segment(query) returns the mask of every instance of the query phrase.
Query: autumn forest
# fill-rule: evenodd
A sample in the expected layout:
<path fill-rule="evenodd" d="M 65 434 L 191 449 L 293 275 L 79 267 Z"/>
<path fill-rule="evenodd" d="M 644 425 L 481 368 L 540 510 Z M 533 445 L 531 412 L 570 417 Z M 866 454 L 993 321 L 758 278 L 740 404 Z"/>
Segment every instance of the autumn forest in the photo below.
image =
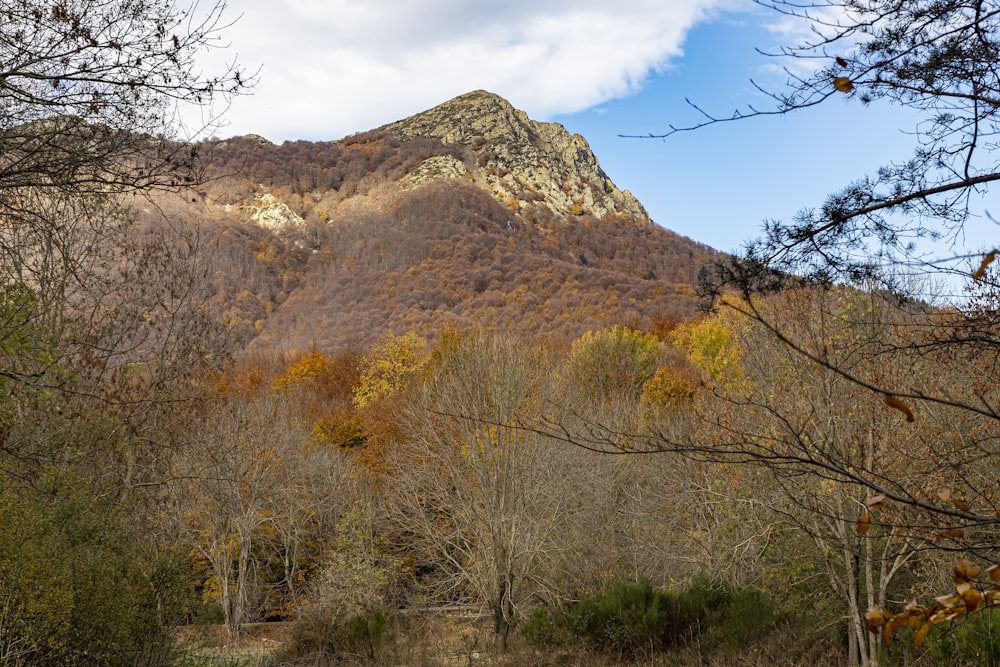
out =
<path fill-rule="evenodd" d="M 1000 35 L 995 11 L 957 0 L 847 3 L 859 22 L 838 27 L 828 43 L 787 53 L 800 58 L 864 32 L 865 40 L 775 97 L 786 114 L 833 95 L 864 95 L 927 111 L 948 97 L 913 161 L 855 183 L 790 223 L 770 223 L 739 257 L 723 254 L 653 223 L 639 202 L 605 175 L 583 138 L 556 124 L 534 122 L 497 95 L 475 90 L 408 119 L 336 141 L 271 143 L 256 135 L 183 142 L 172 136 L 175 102 L 201 104 L 251 93 L 254 79 L 237 65 L 207 78 L 192 59 L 222 29 L 220 3 L 201 24 L 169 3 L 0 1 L 6 21 L 0 28 L 0 666 L 389 665 L 1000 665 L 998 321 L 1000 274 L 993 250 L 971 250 L 948 264 L 917 262 L 909 239 L 960 235 L 972 194 L 998 177 L 979 141 L 995 129 L 996 57 Z M 925 285 L 949 279 L 959 297 L 932 300 Z M 812 21 L 797 5 L 779 2 L 771 8 Z"/>

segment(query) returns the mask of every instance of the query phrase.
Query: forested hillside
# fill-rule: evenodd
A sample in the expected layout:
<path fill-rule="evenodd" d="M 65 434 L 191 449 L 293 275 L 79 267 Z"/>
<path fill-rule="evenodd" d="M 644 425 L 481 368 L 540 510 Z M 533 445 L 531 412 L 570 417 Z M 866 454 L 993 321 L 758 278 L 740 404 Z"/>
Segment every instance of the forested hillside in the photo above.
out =
<path fill-rule="evenodd" d="M 247 74 L 233 67 L 207 79 L 192 70 L 192 53 L 214 42 L 218 21 L 195 27 L 173 3 L 44 3 L 16 0 L 0 26 L 0 105 L 0 667 L 252 665 L 633 665 L 998 664 L 1000 569 L 997 565 L 1000 276 L 991 251 L 960 272 L 966 299 L 934 307 L 879 277 L 854 218 L 866 215 L 889 247 L 901 238 L 878 207 L 929 205 L 945 185 L 879 202 L 855 188 L 797 227 L 774 226 L 740 258 L 725 257 L 652 223 L 641 204 L 604 174 L 583 138 L 529 117 L 481 90 L 376 130 L 334 142 L 272 145 L 253 135 L 191 144 L 164 139 L 177 99 L 199 104 L 245 91 Z M 906 0 L 871 18 L 908 31 L 914 16 L 897 17 Z M 712 312 L 697 312 L 696 285 L 715 297 Z M 975 18 L 977 43 L 995 37 L 996 27 Z M 841 75 L 833 91 L 850 92 L 855 84 Z"/>
<path fill-rule="evenodd" d="M 714 253 L 708 248 L 651 223 L 637 203 L 633 208 L 642 215 L 607 211 L 598 219 L 591 210 L 551 204 L 538 189 L 510 192 L 496 180 L 495 152 L 506 140 L 477 138 L 478 149 L 420 136 L 401 139 L 385 130 L 328 143 L 298 142 L 275 146 L 248 136 L 198 146 L 204 184 L 193 201 L 170 197 L 159 205 L 200 228 L 216 303 L 242 343 L 255 350 L 334 350 L 370 342 L 389 330 L 435 336 L 443 325 L 498 331 L 516 329 L 527 337 L 546 337 L 565 343 L 588 329 L 623 321 L 640 326 L 688 318 L 697 311 L 696 282 Z M 438 119 L 460 128 L 467 120 L 459 114 Z M 568 171 L 572 167 L 553 158 L 549 170 Z M 612 200 L 602 183 L 598 203 Z M 534 172 L 535 182 L 549 182 Z"/>

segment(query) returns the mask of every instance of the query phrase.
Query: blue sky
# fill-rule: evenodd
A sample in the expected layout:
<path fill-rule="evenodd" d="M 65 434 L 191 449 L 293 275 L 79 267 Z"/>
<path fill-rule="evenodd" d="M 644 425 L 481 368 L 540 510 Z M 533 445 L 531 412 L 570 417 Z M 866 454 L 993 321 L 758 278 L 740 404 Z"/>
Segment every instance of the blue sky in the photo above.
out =
<path fill-rule="evenodd" d="M 627 139 L 619 135 L 662 134 L 674 126 L 692 125 L 704 118 L 687 100 L 717 117 L 727 117 L 736 109 L 769 109 L 770 100 L 752 85 L 751 80 L 769 90 L 780 90 L 788 77 L 777 67 L 783 60 L 756 52 L 758 48 L 771 53 L 782 38 L 771 30 L 766 13 L 729 13 L 693 27 L 685 40 L 683 57 L 674 60 L 667 70 L 650 78 L 639 93 L 577 113 L 556 115 L 553 119 L 586 137 L 606 170 L 619 187 L 628 188 L 645 204 L 655 222 L 720 250 L 735 250 L 758 233 L 764 220 L 790 220 L 799 210 L 820 206 L 827 195 L 889 163 L 905 161 L 913 152 L 920 117 L 908 110 L 886 104 L 863 105 L 853 97 L 836 95 L 819 106 L 783 116 L 764 116 L 717 124 L 659 139 Z M 996 225 L 983 217 L 969 224 L 964 245 L 971 249 L 995 245 Z M 935 257 L 951 256 L 965 250 L 941 246 Z M 987 199 L 976 207 L 980 213 L 990 208 Z M 994 200 L 993 213 L 1000 213 L 1000 206 Z"/>
<path fill-rule="evenodd" d="M 243 15 L 225 34 L 231 46 L 212 57 L 239 60 L 250 69 L 261 67 L 257 93 L 233 102 L 218 136 L 258 133 L 273 141 L 336 139 L 411 115 L 465 92 L 482 88 L 502 95 L 534 119 L 559 122 L 587 139 L 606 172 L 620 188 L 632 190 L 658 224 L 722 250 L 735 250 L 769 219 L 789 220 L 799 209 L 820 205 L 825 195 L 889 162 L 905 160 L 912 150 L 917 118 L 896 107 L 861 105 L 850 96 L 836 96 L 818 107 L 787 116 L 751 118 L 675 135 L 665 140 L 622 138 L 622 134 L 663 133 L 670 124 L 685 125 L 701 119 L 684 98 L 721 117 L 750 104 L 764 109 L 769 101 L 750 84 L 751 79 L 770 89 L 780 89 L 785 79 L 778 60 L 760 55 L 755 48 L 769 50 L 796 37 L 777 15 L 744 0 L 510 0 L 502 6 L 477 0 L 288 0 L 279 11 L 263 0 L 231 0 L 231 15 Z M 974 247 L 990 242 L 997 229 L 983 219 L 969 226 L 969 241 Z"/>

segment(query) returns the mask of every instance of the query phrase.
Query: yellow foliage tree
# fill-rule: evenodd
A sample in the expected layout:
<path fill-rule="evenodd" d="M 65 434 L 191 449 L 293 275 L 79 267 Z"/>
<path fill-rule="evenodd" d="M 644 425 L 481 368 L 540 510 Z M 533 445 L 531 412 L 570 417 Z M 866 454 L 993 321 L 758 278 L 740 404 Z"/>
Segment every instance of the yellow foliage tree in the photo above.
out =
<path fill-rule="evenodd" d="M 743 374 L 740 366 L 741 352 L 740 347 L 733 334 L 731 327 L 718 314 L 711 317 L 683 324 L 672 331 L 670 335 L 673 343 L 686 352 L 689 359 L 693 364 L 704 371 L 714 380 L 738 380 Z"/>
<path fill-rule="evenodd" d="M 362 446 L 366 443 L 367 437 L 365 425 L 362 419 L 352 411 L 342 409 L 330 412 L 321 417 L 314 422 L 311 437 L 317 442 L 324 444 L 337 446 L 346 449 L 350 449 Z"/>
<path fill-rule="evenodd" d="M 661 409 L 668 409 L 682 404 L 694 397 L 694 388 L 691 383 L 673 368 L 664 366 L 659 368 L 651 379 L 647 380 L 643 385 L 641 400 L 642 404 L 648 409 L 654 410 Z"/>
<path fill-rule="evenodd" d="M 364 407 L 380 399 L 396 393 L 406 386 L 411 377 L 425 366 L 429 358 L 427 342 L 415 333 L 411 332 L 399 337 L 390 332 L 372 347 L 371 353 L 363 359 L 361 376 L 358 384 L 354 389 L 355 404 L 359 407 Z"/>
<path fill-rule="evenodd" d="M 315 382 L 330 373 L 330 360 L 324 353 L 313 351 L 303 355 L 290 364 L 286 372 L 272 382 L 272 388 L 283 392 L 304 383 Z"/>
<path fill-rule="evenodd" d="M 654 335 L 615 325 L 600 332 L 588 331 L 574 341 L 562 372 L 563 379 L 587 400 L 607 400 L 615 396 L 638 395 L 645 383 L 654 377 L 662 357 L 664 347 Z"/>

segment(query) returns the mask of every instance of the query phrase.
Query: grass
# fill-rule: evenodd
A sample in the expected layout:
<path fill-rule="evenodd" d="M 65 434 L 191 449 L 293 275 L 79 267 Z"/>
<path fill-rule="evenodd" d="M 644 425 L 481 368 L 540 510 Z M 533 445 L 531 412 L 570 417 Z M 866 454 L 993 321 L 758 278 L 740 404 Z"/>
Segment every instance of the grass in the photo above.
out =
<path fill-rule="evenodd" d="M 175 633 L 175 645 L 181 653 L 178 667 L 268 667 L 274 664 L 276 655 L 288 637 L 288 623 L 262 623 L 245 626 L 241 635 L 235 642 L 230 636 L 223 625 L 203 625 L 178 628 Z"/>
<path fill-rule="evenodd" d="M 596 649 L 581 641 L 570 644 L 541 645 L 518 635 L 512 635 L 508 651 L 502 654 L 496 650 L 489 622 L 458 619 L 446 614 L 409 615 L 393 629 L 392 635 L 373 660 L 360 656 L 339 656 L 326 662 L 307 659 L 297 663 L 282 660 L 280 649 L 288 635 L 287 624 L 261 624 L 249 627 L 238 645 L 228 641 L 219 627 L 190 628 L 178 633 L 178 644 L 185 656 L 179 667 L 273 667 L 299 665 L 314 667 L 326 665 L 363 665 L 394 667 L 518 667 L 525 665 L 544 667 L 812 667 L 819 664 L 844 664 L 845 657 L 834 647 L 814 647 L 805 654 L 788 651 L 800 639 L 791 628 L 775 627 L 765 639 L 737 652 L 722 652 L 705 649 L 696 643 L 675 650 L 639 657 L 626 657 Z"/>

